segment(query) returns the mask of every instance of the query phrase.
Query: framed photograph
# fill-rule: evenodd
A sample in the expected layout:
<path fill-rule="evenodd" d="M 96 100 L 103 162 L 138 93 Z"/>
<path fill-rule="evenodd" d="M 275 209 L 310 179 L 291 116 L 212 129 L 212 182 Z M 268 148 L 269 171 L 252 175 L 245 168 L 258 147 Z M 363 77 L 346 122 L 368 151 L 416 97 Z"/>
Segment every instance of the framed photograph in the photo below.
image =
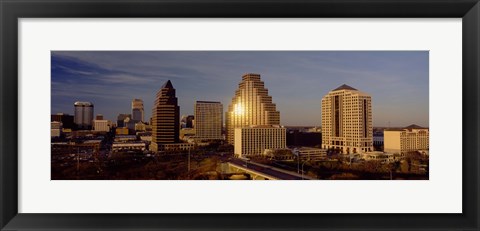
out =
<path fill-rule="evenodd" d="M 103 230 L 180 230 L 185 229 L 208 230 L 363 230 L 368 229 L 423 230 L 479 230 L 479 159 L 478 144 L 479 38 L 480 6 L 477 0 L 455 1 L 432 0 L 406 1 L 270 1 L 266 2 L 208 1 L 56 1 L 1 1 L 0 156 L 1 164 L 0 230 Z"/>

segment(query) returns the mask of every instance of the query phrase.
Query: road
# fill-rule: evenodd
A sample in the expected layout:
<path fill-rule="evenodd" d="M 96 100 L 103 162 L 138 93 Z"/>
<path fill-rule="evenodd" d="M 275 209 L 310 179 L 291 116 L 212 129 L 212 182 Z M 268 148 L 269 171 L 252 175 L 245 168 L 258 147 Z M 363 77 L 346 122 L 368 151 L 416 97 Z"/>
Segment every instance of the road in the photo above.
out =
<path fill-rule="evenodd" d="M 293 175 L 297 173 L 294 173 L 290 174 L 277 170 L 273 167 L 261 165 L 259 165 L 253 162 L 248 162 L 247 166 L 245 166 L 246 164 L 245 160 L 234 158 L 228 161 L 232 163 L 252 170 L 255 171 L 269 175 L 278 179 L 285 180 L 302 180 L 302 176 Z M 304 179 L 309 179 L 305 177 Z"/>

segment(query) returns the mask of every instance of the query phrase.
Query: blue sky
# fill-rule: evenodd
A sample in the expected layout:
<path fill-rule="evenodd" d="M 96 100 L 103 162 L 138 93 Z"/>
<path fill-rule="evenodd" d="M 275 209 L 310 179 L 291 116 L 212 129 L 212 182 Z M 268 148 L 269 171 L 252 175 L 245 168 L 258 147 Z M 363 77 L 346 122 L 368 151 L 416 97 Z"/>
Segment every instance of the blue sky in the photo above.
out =
<path fill-rule="evenodd" d="M 144 99 L 145 119 L 150 118 L 155 95 L 165 81 L 170 80 L 176 90 L 181 115 L 193 114 L 194 102 L 198 100 L 221 101 L 226 111 L 244 73 L 259 73 L 280 113 L 282 125 L 303 125 L 321 126 L 321 98 L 331 90 L 343 84 L 349 85 L 372 96 L 373 126 L 406 126 L 412 124 L 428 126 L 429 110 L 428 51 L 51 51 L 52 103 L 51 112 L 73 114 L 73 102 L 78 101 L 91 101 L 95 106 L 95 114 L 103 114 L 107 119 L 115 121 L 118 113 L 131 113 L 131 99 L 136 98 Z"/>

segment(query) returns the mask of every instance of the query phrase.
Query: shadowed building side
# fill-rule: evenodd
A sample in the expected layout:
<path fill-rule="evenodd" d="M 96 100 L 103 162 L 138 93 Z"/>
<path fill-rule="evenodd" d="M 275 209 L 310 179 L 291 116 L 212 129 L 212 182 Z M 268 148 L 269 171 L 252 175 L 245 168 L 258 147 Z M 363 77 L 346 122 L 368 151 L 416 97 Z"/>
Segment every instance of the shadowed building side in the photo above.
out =
<path fill-rule="evenodd" d="M 94 115 L 94 105 L 90 102 L 82 102 L 78 101 L 74 103 L 74 122 L 78 130 L 88 130 L 92 129 L 92 122 L 94 118 L 93 113 Z"/>
<path fill-rule="evenodd" d="M 135 122 L 144 122 L 144 109 L 143 100 L 141 99 L 133 99 L 132 102 L 132 118 L 134 121 Z"/>
<path fill-rule="evenodd" d="M 175 90 L 172 84 L 169 79 L 161 88 L 157 93 L 156 98 L 152 112 L 152 136 L 151 151 L 159 151 L 159 144 L 164 144 L 179 143 L 179 134 L 180 124 L 178 100 L 175 95 Z"/>
<path fill-rule="evenodd" d="M 223 106 L 220 102 L 202 101 L 196 101 L 195 106 L 195 116 L 194 114 L 195 122 L 195 139 L 199 141 L 208 140 L 223 140 L 222 132 L 223 110 Z"/>

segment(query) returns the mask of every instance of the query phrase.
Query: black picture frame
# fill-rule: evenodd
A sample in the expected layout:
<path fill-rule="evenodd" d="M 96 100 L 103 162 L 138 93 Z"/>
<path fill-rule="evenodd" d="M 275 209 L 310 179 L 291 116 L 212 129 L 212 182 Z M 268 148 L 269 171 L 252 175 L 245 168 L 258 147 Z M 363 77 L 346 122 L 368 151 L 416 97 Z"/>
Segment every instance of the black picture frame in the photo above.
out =
<path fill-rule="evenodd" d="M 118 1 L 66 0 L 0 0 L 1 32 L 0 123 L 0 226 L 1 230 L 163 230 L 362 230 L 479 230 L 479 174 L 479 106 L 480 6 L 477 0 L 284 0 L 223 0 L 145 0 L 141 1 L 129 0 Z M 419 18 L 462 18 L 463 60 L 462 94 L 463 118 L 462 140 L 463 158 L 463 214 L 457 214 L 30 214 L 18 213 L 18 137 L 18 80 L 17 76 L 18 64 L 18 18 L 67 18 L 176 17 L 213 17 L 217 18 L 232 17 L 244 18 L 249 17 L 287 17 L 320 17 Z"/>

